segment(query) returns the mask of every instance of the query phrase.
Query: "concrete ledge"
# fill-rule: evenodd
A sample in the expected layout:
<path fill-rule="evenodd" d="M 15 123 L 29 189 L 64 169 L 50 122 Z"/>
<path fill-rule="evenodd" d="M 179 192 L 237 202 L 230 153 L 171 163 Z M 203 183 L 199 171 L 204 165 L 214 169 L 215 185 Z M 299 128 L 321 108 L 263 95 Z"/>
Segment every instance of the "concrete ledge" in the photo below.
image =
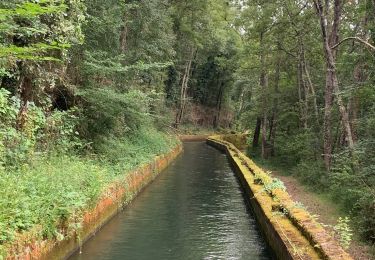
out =
<path fill-rule="evenodd" d="M 272 187 L 273 179 L 250 159 L 246 156 L 231 143 L 224 141 L 225 137 L 219 136 L 215 136 L 207 139 L 208 144 L 226 153 L 243 188 L 247 201 L 250 205 L 265 237 L 267 241 L 275 253 L 278 259 L 318 259 L 347 260 L 352 259 L 330 235 L 324 230 L 322 226 L 313 219 L 308 212 L 294 203 L 287 192 L 277 187 Z"/>
<path fill-rule="evenodd" d="M 164 155 L 158 156 L 151 162 L 126 175 L 123 179 L 114 182 L 103 194 L 101 198 L 93 209 L 86 211 L 83 217 L 82 223 L 82 227 L 79 232 L 61 241 L 52 239 L 41 241 L 35 241 L 35 231 L 28 232 L 19 236 L 15 243 L 8 245 L 7 250 L 9 254 L 8 259 L 26 260 L 33 259 L 43 259 L 47 260 L 58 259 L 65 259 L 81 247 L 83 243 L 92 237 L 104 225 L 114 216 L 120 212 L 123 208 L 135 198 L 137 194 L 155 179 L 159 173 L 167 167 L 182 151 L 182 146 L 179 145 L 170 152 Z"/>

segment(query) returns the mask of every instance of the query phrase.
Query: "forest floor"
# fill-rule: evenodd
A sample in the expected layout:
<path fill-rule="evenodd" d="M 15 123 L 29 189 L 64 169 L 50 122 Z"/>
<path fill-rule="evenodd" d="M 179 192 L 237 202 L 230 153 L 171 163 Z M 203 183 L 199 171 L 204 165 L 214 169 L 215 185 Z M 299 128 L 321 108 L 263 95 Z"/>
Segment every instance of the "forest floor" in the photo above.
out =
<path fill-rule="evenodd" d="M 313 191 L 308 187 L 304 185 L 297 179 L 294 176 L 286 175 L 278 171 L 272 171 L 272 175 L 277 178 L 283 181 L 286 187 L 288 192 L 294 201 L 302 202 L 303 204 L 311 214 L 317 216 L 318 221 L 325 225 L 330 225 L 326 228 L 333 233 L 333 226 L 337 224 L 337 220 L 341 215 L 343 218 L 343 214 L 339 207 L 331 200 L 322 194 L 319 194 Z M 369 247 L 360 242 L 354 233 L 354 236 L 352 242 L 348 250 L 347 250 L 355 260 L 365 260 L 374 259 L 374 256 L 371 256 Z M 262 167 L 266 168 L 267 171 L 267 167 Z"/>

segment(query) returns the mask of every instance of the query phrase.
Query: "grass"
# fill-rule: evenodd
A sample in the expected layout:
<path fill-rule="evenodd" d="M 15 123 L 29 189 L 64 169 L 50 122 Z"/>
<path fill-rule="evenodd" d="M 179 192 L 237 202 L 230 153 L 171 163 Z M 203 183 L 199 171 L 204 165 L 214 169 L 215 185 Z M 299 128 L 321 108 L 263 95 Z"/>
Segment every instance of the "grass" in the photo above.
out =
<path fill-rule="evenodd" d="M 96 155 L 91 154 L 83 157 L 77 156 L 56 154 L 43 157 L 35 157 L 30 165 L 25 165 L 18 170 L 8 171 L 0 168 L 0 188 L 1 192 L 0 203 L 0 258 L 6 254 L 4 245 L 13 241 L 19 233 L 36 230 L 36 238 L 53 238 L 62 239 L 80 227 L 81 219 L 83 212 L 93 206 L 106 188 L 118 177 L 122 177 L 128 172 L 136 167 L 148 162 L 156 156 L 170 151 L 178 142 L 174 137 L 163 134 L 154 130 L 140 131 L 140 132 L 128 138 L 115 139 L 109 138 L 103 139 Z"/>

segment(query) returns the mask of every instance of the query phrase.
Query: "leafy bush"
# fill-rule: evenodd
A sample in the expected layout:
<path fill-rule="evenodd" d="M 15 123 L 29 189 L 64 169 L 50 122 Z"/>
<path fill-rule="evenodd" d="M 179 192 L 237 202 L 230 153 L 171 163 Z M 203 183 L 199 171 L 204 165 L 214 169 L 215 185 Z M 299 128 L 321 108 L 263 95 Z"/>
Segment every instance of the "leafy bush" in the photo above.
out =
<path fill-rule="evenodd" d="M 27 162 L 32 156 L 34 152 L 38 133 L 45 122 L 43 111 L 32 103 L 28 103 L 28 112 L 26 117 L 26 121 L 23 128 L 21 130 L 16 128 L 17 115 L 19 110 L 20 102 L 16 97 L 10 97 L 10 92 L 4 89 L 0 89 L 0 156 L 1 154 L 0 164 L 4 166 L 11 166 L 15 167 Z"/>
<path fill-rule="evenodd" d="M 131 136 L 119 138 L 113 137 L 103 137 L 94 145 L 95 151 L 102 160 L 117 165 L 122 169 L 129 170 L 140 164 L 148 161 L 156 155 L 159 155 L 167 152 L 170 147 L 176 145 L 176 140 L 174 137 L 170 137 L 151 128 L 151 129 L 142 128 Z"/>
<path fill-rule="evenodd" d="M 132 90 L 126 93 L 121 93 L 117 92 L 112 89 L 102 89 L 89 89 L 85 90 L 80 93 L 81 96 L 87 104 L 85 106 L 89 108 L 85 111 L 86 119 L 88 120 L 84 120 L 84 134 L 93 140 L 99 136 L 110 135 L 118 136 L 120 137 L 135 131 L 144 125 L 152 123 L 149 111 L 151 100 L 148 95 L 138 90 Z"/>
<path fill-rule="evenodd" d="M 314 159 L 315 156 L 314 151 L 315 150 L 310 147 L 314 147 L 316 141 L 312 133 L 308 131 L 302 131 L 294 135 L 282 136 L 278 137 L 278 158 L 281 163 L 285 166 L 295 166 L 304 160 L 309 159 Z"/>
<path fill-rule="evenodd" d="M 338 235 L 339 237 L 340 244 L 346 249 L 348 248 L 351 242 L 352 238 L 353 235 L 352 230 L 349 225 L 350 220 L 349 217 L 344 217 L 346 218 L 339 217 L 338 222 L 333 228 Z"/>
<path fill-rule="evenodd" d="M 96 203 L 105 188 L 119 176 L 159 155 L 167 152 L 177 141 L 174 137 L 163 134 L 154 128 L 150 110 L 151 98 L 139 91 L 130 91 L 125 94 L 119 94 L 111 90 L 103 90 L 88 94 L 87 99 L 94 108 L 88 115 L 92 121 L 88 130 L 95 135 L 93 147 L 95 154 L 89 153 L 86 157 L 74 151 L 83 146 L 83 142 L 77 131 L 80 113 L 76 110 L 46 112 L 32 103 L 28 104 L 25 125 L 21 128 L 17 128 L 17 117 L 21 102 L 4 89 L 0 89 L 0 201 L 0 257 L 5 254 L 3 245 L 14 240 L 17 233 L 33 230 L 39 238 L 53 238 L 62 239 L 80 227 L 83 212 Z"/>
<path fill-rule="evenodd" d="M 335 154 L 333 158 L 333 166 L 331 172 L 327 174 L 321 161 L 303 161 L 293 168 L 291 172 L 296 175 L 304 182 L 318 190 L 327 193 L 335 203 L 339 205 L 344 211 L 349 213 L 352 220 L 352 224 L 363 238 L 365 240 L 375 242 L 375 221 L 373 216 L 375 215 L 375 177 L 373 173 L 375 169 L 374 153 L 371 147 L 371 143 L 366 143 L 362 142 L 357 144 L 356 149 L 351 152 L 348 150 L 343 150 Z"/>
<path fill-rule="evenodd" d="M 304 161 L 300 162 L 297 166 L 291 169 L 291 173 L 300 178 L 305 184 L 315 186 L 319 190 L 323 190 L 329 187 L 329 183 L 327 183 L 327 174 L 324 168 L 324 166 L 322 162 L 318 160 L 319 161 Z"/>
<path fill-rule="evenodd" d="M 372 147 L 372 142 L 359 142 L 354 151 L 344 150 L 334 156 L 334 166 L 332 169 L 332 174 L 329 176 L 330 190 L 329 190 L 333 197 L 337 199 L 346 210 L 350 212 L 353 219 L 358 229 L 363 236 L 363 238 L 369 241 L 375 242 L 375 221 L 373 216 L 375 215 L 375 179 L 374 172 L 375 158 L 374 160 L 375 152 Z"/>
<path fill-rule="evenodd" d="M 75 148 L 82 146 L 82 142 L 78 138 L 78 133 L 75 129 L 79 119 L 75 116 L 76 110 L 64 111 L 53 111 L 47 116 L 42 109 L 38 107 L 33 103 L 29 103 L 27 108 L 26 121 L 22 129 L 17 128 L 17 116 L 20 105 L 20 100 L 15 97 L 11 97 L 9 91 L 0 88 L 0 164 L 7 167 L 18 167 L 30 161 L 35 152 L 43 151 L 44 153 L 53 151 L 58 152 L 73 152 Z"/>
<path fill-rule="evenodd" d="M 79 117 L 75 114 L 79 112 L 75 108 L 67 111 L 54 111 L 50 116 L 46 117 L 46 121 L 38 137 L 39 149 L 43 151 L 50 151 L 67 152 L 74 153 L 74 151 L 83 146 L 82 140 L 80 140 L 78 131 L 77 130 L 77 126 L 79 122 Z"/>

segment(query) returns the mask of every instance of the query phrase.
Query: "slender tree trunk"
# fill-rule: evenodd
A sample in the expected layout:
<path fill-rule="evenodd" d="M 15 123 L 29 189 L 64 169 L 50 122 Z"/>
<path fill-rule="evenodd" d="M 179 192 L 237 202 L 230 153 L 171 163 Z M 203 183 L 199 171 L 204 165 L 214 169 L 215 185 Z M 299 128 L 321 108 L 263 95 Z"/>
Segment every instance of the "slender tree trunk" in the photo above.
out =
<path fill-rule="evenodd" d="M 276 133 L 278 122 L 278 116 L 279 110 L 278 112 L 279 94 L 280 73 L 281 64 L 282 60 L 281 55 L 281 47 L 280 45 L 278 49 L 277 62 L 275 75 L 274 90 L 273 108 L 272 117 L 270 121 L 270 131 L 269 140 L 271 147 L 271 155 L 274 156 L 275 154 L 275 145 Z"/>
<path fill-rule="evenodd" d="M 120 48 L 122 52 L 122 53 L 126 53 L 127 49 L 127 45 L 128 29 L 127 24 L 124 24 L 121 29 L 120 40 Z"/>
<path fill-rule="evenodd" d="M 214 128 L 217 128 L 219 126 L 220 120 L 220 116 L 221 112 L 222 104 L 223 88 L 224 84 L 223 82 L 220 83 L 219 92 L 217 97 L 216 106 L 216 114 L 214 118 L 213 125 Z"/>
<path fill-rule="evenodd" d="M 354 147 L 354 145 L 349 118 L 347 111 L 340 93 L 335 63 L 336 59 L 336 50 L 330 48 L 339 43 L 339 29 L 341 17 L 342 5 L 341 0 L 334 0 L 334 16 L 331 34 L 328 36 L 328 24 L 327 20 L 328 6 L 329 1 L 326 1 L 325 10 L 321 1 L 322 0 L 314 0 L 315 7 L 319 16 L 322 34 L 323 45 L 327 68 L 326 77 L 325 100 L 324 131 L 324 161 L 327 170 L 330 170 L 331 166 L 332 144 L 332 132 L 331 128 L 332 124 L 332 115 L 331 117 L 333 102 L 333 93 L 337 101 L 342 120 L 343 126 L 345 130 L 349 148 L 351 151 Z"/>
<path fill-rule="evenodd" d="M 254 133 L 253 140 L 252 144 L 253 148 L 257 148 L 259 145 L 260 130 L 261 130 L 262 119 L 261 117 L 257 117 L 255 130 Z"/>
<path fill-rule="evenodd" d="M 262 125 L 262 152 L 262 158 L 265 159 L 268 157 L 267 154 L 266 148 L 267 148 L 267 115 L 266 111 L 263 112 Z"/>
<path fill-rule="evenodd" d="M 299 57 L 299 59 L 297 67 L 297 83 L 299 100 L 300 118 L 301 125 L 302 125 L 304 129 L 307 129 L 308 128 L 307 121 L 307 116 L 306 99 L 304 96 L 304 90 L 305 88 L 303 78 L 303 74 L 301 62 Z"/>
<path fill-rule="evenodd" d="M 318 108 L 317 101 L 316 93 L 314 85 L 312 82 L 310 75 L 310 73 L 307 67 L 305 55 L 305 53 L 304 52 L 303 59 L 303 70 L 305 74 L 308 84 L 311 95 L 313 99 L 313 104 L 315 117 L 317 125 L 318 128 L 320 126 L 319 119 L 319 112 Z"/>
<path fill-rule="evenodd" d="M 357 131 L 358 125 L 358 117 L 360 101 L 356 90 L 354 90 L 354 94 L 350 99 L 349 103 L 348 108 L 350 118 L 351 130 L 352 128 L 353 141 L 355 144 L 358 140 L 358 135 Z M 357 84 L 361 84 L 367 80 L 367 76 L 364 72 L 363 67 L 364 64 L 360 64 L 355 67 L 354 72 L 354 79 Z"/>
<path fill-rule="evenodd" d="M 302 54 L 299 58 L 301 59 L 302 63 L 302 70 L 307 80 L 309 89 L 313 98 L 313 102 L 316 121 L 317 123 L 318 128 L 320 124 L 319 121 L 319 113 L 317 103 L 317 99 L 315 89 L 311 79 L 310 74 L 307 67 L 304 44 L 303 37 L 301 31 L 295 22 L 293 17 L 287 7 L 287 12 L 288 12 L 291 23 L 294 25 L 294 29 L 298 37 Z M 306 97 L 308 97 L 308 92 L 306 92 Z M 305 100 L 308 101 L 308 99 Z"/>
<path fill-rule="evenodd" d="M 324 126 L 323 124 L 324 131 L 323 135 L 324 141 L 324 159 L 325 165 L 327 170 L 329 170 L 331 165 L 332 143 L 332 117 L 333 97 L 333 93 L 332 78 L 331 71 L 327 70 L 326 75 L 326 84 L 324 98 L 325 103 L 324 112 Z"/>
<path fill-rule="evenodd" d="M 262 125 L 261 129 L 262 135 L 262 146 L 261 153 L 263 160 L 267 157 L 266 153 L 267 137 L 267 111 L 266 107 L 267 99 L 267 77 L 265 60 L 264 43 L 264 34 L 265 33 L 261 32 L 260 37 L 260 62 L 261 66 L 260 77 L 260 86 L 262 89 L 262 101 L 263 105 L 262 110 Z"/>
<path fill-rule="evenodd" d="M 191 52 L 188 60 L 185 67 L 184 73 L 181 84 L 180 101 L 180 106 L 178 111 L 176 115 L 175 126 L 177 129 L 180 124 L 183 118 L 187 102 L 187 96 L 188 84 L 190 77 L 192 62 L 194 58 L 194 52 L 195 54 L 194 48 L 191 48 Z"/>
<path fill-rule="evenodd" d="M 20 131 L 21 130 L 23 129 L 27 120 L 28 106 L 29 102 L 33 101 L 32 100 L 32 81 L 31 77 L 27 75 L 23 75 L 22 77 L 21 75 L 21 81 L 19 89 L 19 92 L 21 103 L 17 118 L 17 127 Z"/>
<path fill-rule="evenodd" d="M 244 98 L 245 92 L 244 94 L 244 89 L 242 89 L 241 92 L 239 99 L 239 105 L 236 118 L 239 119 L 241 114 L 243 110 L 244 104 Z"/>

